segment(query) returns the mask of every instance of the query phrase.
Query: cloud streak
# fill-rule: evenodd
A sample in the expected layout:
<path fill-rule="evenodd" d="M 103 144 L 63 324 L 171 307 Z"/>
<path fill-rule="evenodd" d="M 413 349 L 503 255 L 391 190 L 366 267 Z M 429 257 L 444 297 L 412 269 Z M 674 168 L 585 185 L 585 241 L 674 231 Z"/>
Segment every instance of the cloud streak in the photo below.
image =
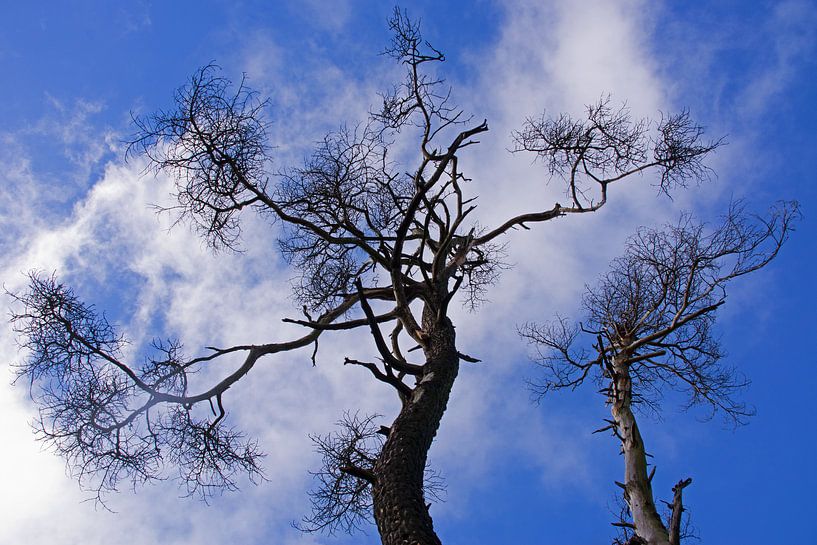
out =
<path fill-rule="evenodd" d="M 244 216 L 245 253 L 211 255 L 185 225 L 171 227 L 173 216 L 155 214 L 148 204 L 167 204 L 171 181 L 145 179 L 139 159 L 128 165 L 112 159 L 66 217 L 46 223 L 29 207 L 12 217 L 13 201 L 29 202 L 45 183 L 21 156 L 5 174 L 10 190 L 2 199 L 3 216 L 19 218 L 0 242 L 7 255 L 1 273 L 9 291 L 21 289 L 21 270 L 53 270 L 120 322 L 133 344 L 133 357 L 152 336 L 177 335 L 192 353 L 207 345 L 279 341 L 297 335 L 298 329 L 279 320 L 298 314 L 288 288 L 293 274 L 281 260 L 274 240 L 277 227 L 264 217 Z M 270 482 L 215 499 L 215 508 L 177 498 L 179 490 L 169 481 L 131 494 L 127 490 L 110 500 L 118 516 L 78 503 L 84 496 L 62 473 L 61 462 L 38 450 L 21 423 L 34 415 L 20 388 L 0 390 L 0 412 L 13 446 L 0 454 L 1 481 L 12 482 L 19 493 L 1 509 L 16 524 L 0 529 L 0 537 L 10 542 L 49 543 L 59 534 L 65 543 L 110 544 L 231 542 L 344 543 L 294 532 L 287 523 L 305 513 L 308 470 L 317 464 L 306 434 L 327 432 L 345 408 L 393 415 L 397 403 L 361 370 L 342 367 L 342 355 L 370 355 L 365 335 L 330 335 L 322 339 L 317 368 L 311 367 L 308 351 L 267 358 L 225 398 L 232 422 L 258 437 L 268 454 L 264 464 Z M 573 310 L 583 285 L 612 258 L 634 227 L 674 217 L 680 207 L 698 199 L 694 193 L 675 202 L 659 199 L 647 178 L 614 190 L 610 205 L 592 217 L 569 218 L 510 236 L 508 261 L 512 263 L 477 314 L 457 310 L 455 320 L 462 349 L 486 362 L 464 366 L 431 458 L 448 478 L 456 500 L 433 508 L 432 513 L 466 519 L 469 503 L 491 483 L 493 468 L 519 458 L 549 486 L 571 486 L 588 502 L 607 496 L 608 487 L 587 453 L 593 449 L 585 429 L 570 416 L 551 417 L 530 403 L 522 381 L 527 374 L 525 348 L 516 337 L 515 324 Z M 479 198 L 481 224 L 492 226 L 508 215 L 549 206 L 562 195 L 555 185 L 547 185 L 543 166 L 507 152 L 509 133 L 527 116 L 566 110 L 575 113 L 608 92 L 629 105 L 637 117 L 676 108 L 643 29 L 652 26 L 648 2 L 584 2 L 579 5 L 518 1 L 506 8 L 499 38 L 487 58 L 469 68 L 477 74 L 475 86 L 454 89 L 468 111 L 488 115 L 492 130 L 479 147 L 465 153 Z M 373 69 L 365 81 L 346 78 L 342 67 L 320 58 L 304 63 L 300 79 L 280 77 L 294 69 L 271 35 L 248 35 L 241 64 L 260 89 L 276 89 L 274 112 L 285 118 L 272 128 L 282 161 L 295 161 L 328 124 L 327 117 L 362 119 L 388 70 Z M 77 139 L 97 105 L 81 103 L 65 125 L 41 124 L 42 134 L 60 137 L 82 172 L 90 172 L 111 148 L 106 135 Z M 315 25 L 337 32 L 349 21 L 344 9 L 319 20 Z M 8 362 L 18 358 L 10 331 L 0 332 L 1 357 Z M 205 381 L 225 371 L 218 368 L 199 377 Z M 355 542 L 377 543 L 373 535 Z M 751 100 L 768 101 L 773 92 Z"/>

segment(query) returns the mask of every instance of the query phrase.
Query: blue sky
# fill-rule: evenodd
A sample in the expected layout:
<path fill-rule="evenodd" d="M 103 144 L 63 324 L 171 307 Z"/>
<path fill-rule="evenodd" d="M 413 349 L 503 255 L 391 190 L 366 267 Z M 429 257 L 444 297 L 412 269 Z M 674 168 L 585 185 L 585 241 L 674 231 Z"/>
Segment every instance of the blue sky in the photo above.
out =
<path fill-rule="evenodd" d="M 681 413 L 669 398 L 662 419 L 645 418 L 643 433 L 657 464 L 655 495 L 669 500 L 671 484 L 688 475 L 695 480 L 684 494 L 703 543 L 816 543 L 814 490 L 817 485 L 817 359 L 811 349 L 817 321 L 817 299 L 811 282 L 817 232 L 813 128 L 817 123 L 817 5 L 809 1 L 636 2 L 483 2 L 415 2 L 408 7 L 430 41 L 448 55 L 443 71 L 461 106 L 492 127 L 477 151 L 464 156 L 487 222 L 541 202 L 550 207 L 555 194 L 540 166 L 508 153 L 510 131 L 541 110 L 577 112 L 607 92 L 642 116 L 687 107 L 714 137 L 725 135 L 728 142 L 710 161 L 718 177 L 668 199 L 658 196 L 647 178 L 621 188 L 601 212 L 509 237 L 509 269 L 477 314 L 456 310 L 460 348 L 485 362 L 464 368 L 430 457 L 449 483 L 446 501 L 431 507 L 443 543 L 609 543 L 620 461 L 613 438 L 591 434 L 606 414 L 602 399 L 589 388 L 532 403 L 523 382 L 536 374 L 514 326 L 557 313 L 576 316 L 582 286 L 601 273 L 635 227 L 671 221 L 685 208 L 712 219 L 735 197 L 761 212 L 778 199 L 799 199 L 805 216 L 779 258 L 768 269 L 735 285 L 718 321 L 728 360 L 753 380 L 743 397 L 758 411 L 748 425 L 734 430 L 697 412 Z M 275 251 L 274 228 L 262 218 L 246 218 L 245 253 L 212 255 L 184 225 L 170 229 L 173 217 L 157 216 L 148 204 L 168 202 L 169 180 L 143 175 L 139 158 L 125 164 L 121 141 L 131 132 L 130 115 L 169 106 L 172 93 L 196 68 L 213 61 L 271 98 L 272 141 L 278 166 L 298 161 L 325 131 L 359 120 L 399 73 L 380 52 L 389 39 L 385 22 L 393 6 L 378 2 L 89 2 L 4 2 L 0 24 L 0 222 L 0 277 L 8 290 L 19 288 L 28 269 L 55 270 L 123 327 L 136 346 L 154 336 L 179 335 L 190 349 L 214 343 L 270 342 L 292 333 L 279 320 L 299 313 L 287 289 L 292 273 Z M 95 507 L 57 459 L 34 441 L 26 423 L 34 413 L 23 386 L 12 388 L 7 367 L 0 391 L 0 424 L 6 432 L 0 470 L 7 491 L 0 500 L 0 543 L 192 544 L 204 541 L 297 544 L 378 543 L 375 531 L 356 537 L 299 534 L 289 523 L 307 513 L 308 469 L 317 467 L 307 434 L 328 432 L 346 408 L 394 415 L 393 399 L 365 376 L 341 365 L 342 356 L 359 351 L 366 338 L 336 336 L 323 343 L 318 368 L 310 367 L 307 354 L 272 359 L 235 390 L 230 418 L 261 440 L 269 482 L 215 498 L 209 506 L 186 498 L 171 480 L 109 496 L 113 514 Z M 0 356 L 8 362 L 20 359 L 8 326 L 0 329 Z"/>

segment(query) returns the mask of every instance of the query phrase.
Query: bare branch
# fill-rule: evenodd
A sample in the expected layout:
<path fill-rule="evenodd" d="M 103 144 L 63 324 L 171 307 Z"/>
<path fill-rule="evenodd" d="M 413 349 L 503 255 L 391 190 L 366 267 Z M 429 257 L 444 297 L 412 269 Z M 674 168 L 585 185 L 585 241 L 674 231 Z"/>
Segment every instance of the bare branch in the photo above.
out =
<path fill-rule="evenodd" d="M 731 397 L 745 382 L 740 376 L 720 363 L 721 350 L 713 331 L 715 312 L 725 301 L 727 284 L 734 279 L 757 270 L 771 262 L 787 239 L 798 214 L 796 203 L 784 203 L 772 210 L 768 218 L 751 217 L 739 203 L 732 205 L 718 226 L 710 227 L 685 213 L 677 223 L 660 229 L 642 229 L 629 240 L 625 255 L 613 262 L 611 269 L 595 287 L 588 289 L 583 302 L 588 316 L 587 328 L 604 332 L 611 346 L 629 354 L 628 366 L 634 382 L 633 389 L 643 396 L 659 383 L 682 386 L 690 393 L 690 404 L 704 403 L 720 411 L 737 423 L 749 413 Z"/>
<path fill-rule="evenodd" d="M 206 498 L 218 489 L 234 489 L 238 473 L 246 473 L 252 479 L 263 478 L 259 464 L 262 456 L 255 442 L 244 438 L 243 434 L 224 425 L 227 414 L 224 404 L 224 393 L 236 382 L 245 376 L 261 356 L 308 346 L 322 331 L 317 329 L 299 339 L 282 343 L 214 349 L 210 355 L 194 358 L 186 358 L 178 341 L 154 341 L 151 353 L 141 366 L 132 366 L 122 361 L 122 349 L 126 342 L 94 307 L 82 303 L 70 288 L 58 282 L 56 277 L 30 273 L 28 292 L 10 295 L 22 309 L 12 314 L 12 323 L 28 356 L 17 368 L 18 379 L 25 377 L 29 381 L 32 397 L 40 407 L 37 425 L 39 436 L 66 458 L 71 469 L 80 482 L 94 487 L 100 500 L 103 492 L 116 489 L 122 479 L 138 483 L 163 477 L 166 466 L 177 466 L 189 492 Z M 243 363 L 212 387 L 199 393 L 189 393 L 188 375 L 202 365 L 241 352 L 246 354 Z M 316 320 L 320 324 L 330 322 L 344 313 L 356 300 L 352 298 Z M 193 407 L 203 401 L 210 405 L 213 418 L 200 418 Z"/>
<path fill-rule="evenodd" d="M 310 493 L 313 513 L 295 526 L 306 532 L 325 532 L 331 535 L 339 531 L 351 534 L 370 522 L 372 505 L 371 486 L 377 482 L 378 477 L 375 471 L 375 464 L 388 433 L 383 433 L 384 426 L 377 426 L 375 422 L 381 415 L 362 416 L 346 412 L 337 423 L 338 431 L 325 436 L 315 435 L 311 436 L 317 452 L 322 456 L 322 468 L 313 474 L 316 486 Z M 427 467 L 425 473 L 424 488 L 427 496 L 439 501 L 445 487 L 438 473 Z"/>
<path fill-rule="evenodd" d="M 726 301 L 726 287 L 732 280 L 766 266 L 777 256 L 799 214 L 797 203 L 784 203 L 773 209 L 767 219 L 746 214 L 739 202 L 732 205 L 720 224 L 712 227 L 685 214 L 678 223 L 659 229 L 641 229 L 628 240 L 625 254 L 613 261 L 610 269 L 594 287 L 588 287 L 582 303 L 588 316 L 580 326 L 570 325 L 562 318 L 545 325 L 527 325 L 519 331 L 537 350 L 536 362 L 545 370 L 544 379 L 533 387 L 541 395 L 553 389 L 579 386 L 593 369 L 611 410 L 613 420 L 593 433 L 609 430 L 620 440 L 624 457 L 624 482 L 620 483 L 633 523 L 623 520 L 613 525 L 634 531 L 616 542 L 678 545 L 681 539 L 682 491 L 692 479 L 681 480 L 675 487 L 669 524 L 663 523 L 656 509 L 651 486 L 656 466 L 648 473 L 647 452 L 632 408 L 640 403 L 656 409 L 665 386 L 686 391 L 689 405 L 703 404 L 739 424 L 751 412 L 733 396 L 746 382 L 735 370 L 722 365 L 720 344 L 713 332 L 716 311 Z M 693 149 L 691 157 L 679 156 L 673 183 L 683 183 L 684 176 L 698 168 Z M 685 118 L 675 119 L 678 139 L 699 137 L 699 131 L 686 125 Z M 589 361 L 587 345 L 598 355 Z"/>
<path fill-rule="evenodd" d="M 540 206 L 497 222 L 497 227 L 485 229 L 475 222 L 476 196 L 470 194 L 463 161 L 488 128 L 487 120 L 477 121 L 454 103 L 451 90 L 435 70 L 446 56 L 423 39 L 419 25 L 397 8 L 388 23 L 394 37 L 385 52 L 402 66 L 405 77 L 381 96 L 383 103 L 362 122 L 343 126 L 321 137 L 301 164 L 272 168 L 265 102 L 241 80 L 233 85 L 213 63 L 200 69 L 176 92 L 173 108 L 138 118 L 127 154 L 147 157 L 151 170 L 174 177 L 177 220 L 189 221 L 213 249 L 240 249 L 242 211 L 248 208 L 278 223 L 277 246 L 294 271 L 293 294 L 304 309 L 305 319 L 285 321 L 306 327 L 304 335 L 284 342 L 211 348 L 197 357 L 186 357 L 178 340 L 154 341 L 143 366 L 125 361 L 124 340 L 107 320 L 54 279 L 31 275 L 29 292 L 15 297 L 23 310 L 12 317 L 29 357 L 19 367 L 41 409 L 40 434 L 63 455 L 82 479 L 99 473 L 103 489 L 113 489 L 123 477 L 138 482 L 163 477 L 166 466 L 176 465 L 193 494 L 234 487 L 239 473 L 260 476 L 257 445 L 229 427 L 229 390 L 266 355 L 310 347 L 314 365 L 320 336 L 327 332 L 368 327 L 375 356 L 368 361 L 346 358 L 398 392 L 402 409 L 383 435 L 373 430 L 371 418 L 344 417 L 339 435 L 315 439 L 326 463 L 309 528 L 350 531 L 373 505 L 386 544 L 437 542 L 424 494 L 436 491 L 426 463 L 462 362 L 478 362 L 458 346 L 449 306 L 458 293 L 473 311 L 506 266 L 501 235 L 570 214 L 592 213 L 606 204 L 610 185 L 653 169 L 661 173 L 662 192 L 708 174 L 701 161 L 718 143 L 702 143 L 702 130 L 685 114 L 666 117 L 654 126 L 604 99 L 588 108 L 586 120 L 531 118 L 515 136 L 516 150 L 534 153 L 563 182 L 568 205 Z M 734 268 L 719 279 L 686 274 L 682 282 L 658 282 L 663 291 L 626 321 L 599 319 L 589 325 L 596 332 L 597 351 L 581 344 L 581 332 L 563 320 L 543 328 L 528 326 L 523 335 L 557 353 L 539 352 L 542 365 L 551 375 L 542 390 L 577 386 L 596 371 L 605 380 L 623 378 L 615 360 L 624 349 L 636 384 L 653 384 L 655 379 L 690 385 L 696 399 L 717 403 L 721 389 L 704 387 L 713 377 L 704 364 L 718 359 L 717 343 L 699 343 L 710 338 L 709 307 L 720 303 L 722 282 L 764 266 L 775 254 L 766 252 L 763 230 L 736 230 L 712 246 L 752 248 L 715 257 L 734 261 Z M 190 374 L 217 361 L 226 364 L 223 378 L 214 384 L 191 387 Z M 426 358 L 422 364 L 410 363 L 401 350 L 401 334 L 417 345 L 404 353 Z M 642 396 L 613 383 L 605 392 L 610 398 Z M 781 245 L 786 233 L 771 221 L 765 228 Z M 389 343 L 380 327 L 395 321 Z M 416 379 L 412 388 L 404 382 L 407 375 Z M 711 270 L 696 262 L 693 271 Z"/>
<path fill-rule="evenodd" d="M 313 474 L 317 485 L 310 493 L 313 513 L 296 526 L 303 531 L 309 532 L 324 531 L 331 535 L 337 531 L 352 533 L 371 520 L 371 484 L 377 479 L 373 472 L 375 461 L 382 447 L 383 439 L 378 433 L 374 422 L 380 415 L 361 416 L 347 412 L 337 423 L 338 431 L 327 436 L 311 435 L 317 451 L 322 457 L 322 468 Z"/>
<path fill-rule="evenodd" d="M 145 154 L 152 162 L 152 169 L 165 171 L 175 177 L 179 217 L 191 219 L 198 230 L 214 248 L 235 248 L 240 236 L 240 227 L 237 214 L 242 208 L 259 204 L 258 194 L 265 191 L 267 183 L 266 170 L 269 149 L 266 139 L 267 124 L 262 116 L 268 102 L 259 99 L 257 94 L 246 87 L 243 79 L 234 90 L 229 80 L 218 75 L 220 67 L 210 63 L 196 72 L 187 86 L 177 89 L 175 97 L 176 109 L 133 119 L 138 130 L 128 145 L 128 155 Z"/>
<path fill-rule="evenodd" d="M 669 526 L 669 539 L 670 545 L 680 545 L 681 539 L 681 521 L 684 510 L 682 497 L 683 489 L 690 485 L 692 481 L 691 477 L 679 481 L 672 489 L 674 495 L 671 507 L 671 516 Z"/>

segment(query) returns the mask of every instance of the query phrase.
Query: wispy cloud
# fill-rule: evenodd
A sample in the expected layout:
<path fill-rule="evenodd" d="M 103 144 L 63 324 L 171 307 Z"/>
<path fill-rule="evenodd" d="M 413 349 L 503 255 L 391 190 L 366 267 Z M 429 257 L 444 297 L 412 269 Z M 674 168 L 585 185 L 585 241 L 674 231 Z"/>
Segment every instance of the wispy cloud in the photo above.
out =
<path fill-rule="evenodd" d="M 307 352 L 268 358 L 224 399 L 234 423 L 259 437 L 268 455 L 265 465 L 270 482 L 216 499 L 219 515 L 192 500 L 178 500 L 175 485 L 164 482 L 133 495 L 126 491 L 111 500 L 116 516 L 77 502 L 84 496 L 62 473 L 60 462 L 36 449 L 20 422 L 34 413 L 18 390 L 0 389 L 3 425 L 13 435 L 12 446 L 0 452 L 1 481 L 14 478 L 20 493 L 1 507 L 18 524 L 0 530 L 10 542 L 48 543 L 54 535 L 85 544 L 243 542 L 319 543 L 327 539 L 296 535 L 286 524 L 305 512 L 308 471 L 316 463 L 306 434 L 327 432 L 345 408 L 393 415 L 397 400 L 360 370 L 341 366 L 342 355 L 366 356 L 367 338 L 363 336 L 331 335 L 321 342 L 317 368 L 312 368 Z M 171 181 L 144 179 L 139 161 L 126 165 L 111 159 L 84 196 L 57 221 L 41 222 L 35 208 L 26 208 L 17 235 L 6 236 L 7 253 L 0 272 L 10 290 L 21 288 L 21 270 L 56 270 L 82 294 L 110 307 L 136 348 L 155 335 L 178 335 L 192 354 L 206 345 L 277 341 L 298 333 L 279 320 L 298 313 L 289 294 L 290 271 L 276 252 L 275 227 L 266 218 L 246 216 L 244 253 L 212 255 L 184 224 L 171 229 L 172 216 L 157 216 L 148 204 L 167 204 Z M 565 483 L 567 475 L 583 495 L 595 498 L 608 488 L 597 484 L 598 469 L 588 457 L 588 431 L 565 416 L 554 418 L 530 403 L 524 387 L 526 348 L 516 339 L 515 324 L 574 309 L 583 284 L 592 280 L 637 225 L 672 218 L 685 200 L 658 199 L 647 178 L 612 191 L 611 204 L 593 217 L 568 218 L 510 237 L 508 261 L 512 264 L 477 315 L 460 309 L 455 317 L 461 349 L 485 361 L 472 367 L 465 364 L 432 456 L 458 494 L 458 504 L 439 508 L 455 513 L 492 478 L 492 468 L 514 457 L 524 458 L 546 483 Z M 480 222 L 488 226 L 509 215 L 551 205 L 562 196 L 556 184 L 547 185 L 544 170 L 528 158 L 507 153 L 508 135 L 527 116 L 566 110 L 575 113 L 607 92 L 627 103 L 638 117 L 674 108 L 667 91 L 674 84 L 662 76 L 643 29 L 652 25 L 647 2 L 542 3 L 530 0 L 508 4 L 498 43 L 480 65 L 474 87 L 454 89 L 467 111 L 488 116 L 492 130 L 478 149 L 465 150 L 464 163 L 480 198 Z M 373 69 L 366 80 L 348 78 L 341 68 L 322 58 L 294 62 L 271 35 L 251 34 L 238 61 L 256 87 L 274 90 L 272 110 L 279 120 L 272 128 L 273 144 L 280 143 L 280 162 L 296 161 L 318 136 L 344 119 L 362 120 L 389 69 Z M 69 159 L 85 177 L 112 148 L 109 134 L 95 130 L 90 119 L 101 104 L 80 102 L 70 107 L 52 100 L 59 117 L 34 125 L 36 134 L 59 141 Z M 50 179 L 31 167 L 28 150 L 5 172 L 13 190 L 0 201 L 5 217 L 15 200 L 32 201 Z M 0 359 L 17 360 L 11 333 L 0 332 Z M 337 29 L 346 22 L 345 6 L 321 18 L 320 25 Z M 801 46 L 781 44 L 781 60 L 795 54 Z M 200 377 L 203 381 L 225 371 L 217 369 Z"/>
<path fill-rule="evenodd" d="M 0 248 L 7 252 L 24 247 L 24 241 L 40 228 L 55 225 L 92 183 L 92 176 L 103 160 L 111 157 L 118 144 L 116 135 L 106 127 L 98 127 L 93 117 L 105 108 L 101 102 L 78 100 L 68 104 L 48 94 L 44 99 L 45 113 L 33 122 L 20 127 L 6 127 L 0 134 L 0 159 L 5 168 L 0 173 L 0 224 L 3 228 L 0 238 Z"/>

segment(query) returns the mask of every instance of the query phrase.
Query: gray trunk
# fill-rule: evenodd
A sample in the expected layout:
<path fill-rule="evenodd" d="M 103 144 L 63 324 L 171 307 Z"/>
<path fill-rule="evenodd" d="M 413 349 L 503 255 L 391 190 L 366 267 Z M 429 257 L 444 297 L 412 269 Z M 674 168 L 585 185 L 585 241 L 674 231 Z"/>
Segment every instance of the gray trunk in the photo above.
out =
<path fill-rule="evenodd" d="M 613 362 L 615 373 L 613 380 L 613 390 L 611 412 L 621 438 L 625 462 L 625 498 L 631 510 L 636 535 L 643 539 L 649 545 L 670 545 L 669 534 L 658 513 L 655 505 L 650 481 L 647 470 L 647 459 L 644 444 L 631 406 L 632 400 L 632 384 L 628 365 L 623 362 L 625 355 L 618 355 Z"/>

